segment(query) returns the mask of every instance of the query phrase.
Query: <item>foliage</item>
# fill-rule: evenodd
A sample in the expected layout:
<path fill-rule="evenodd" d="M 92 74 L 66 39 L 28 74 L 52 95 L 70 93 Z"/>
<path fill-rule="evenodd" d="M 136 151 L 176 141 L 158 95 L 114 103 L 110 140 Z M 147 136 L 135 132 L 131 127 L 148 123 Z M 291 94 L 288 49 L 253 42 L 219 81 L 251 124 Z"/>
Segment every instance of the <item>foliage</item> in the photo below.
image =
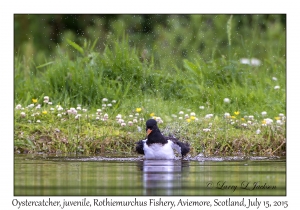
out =
<path fill-rule="evenodd" d="M 286 16 L 278 15 L 165 15 L 127 15 L 107 16 L 81 16 L 92 22 L 85 27 L 78 23 L 84 36 L 79 36 L 70 31 L 64 31 L 56 36 L 57 45 L 48 44 L 51 48 L 50 52 L 37 46 L 34 27 L 31 23 L 36 24 L 42 20 L 37 18 L 58 20 L 71 16 L 31 15 L 21 23 L 21 16 L 15 15 L 15 30 L 28 26 L 33 27 L 32 39 L 22 43 L 16 51 L 14 66 L 14 94 L 15 104 L 30 105 L 36 99 L 35 104 L 43 104 L 44 96 L 50 96 L 53 105 L 59 105 L 69 108 L 78 104 L 94 111 L 102 106 L 104 97 L 117 102 L 108 114 L 113 115 L 120 113 L 128 115 L 133 114 L 136 107 L 140 107 L 144 110 L 143 118 L 148 119 L 151 113 L 159 114 L 167 123 L 164 127 L 172 126 L 172 116 L 182 110 L 200 111 L 201 120 L 193 126 L 206 128 L 205 114 L 214 114 L 216 125 L 221 128 L 213 134 L 198 133 L 195 129 L 187 128 L 180 137 L 186 138 L 194 144 L 195 152 L 199 152 L 204 148 L 211 148 L 211 154 L 218 150 L 222 151 L 240 151 L 246 148 L 249 153 L 253 144 L 256 152 L 261 148 L 266 150 L 271 146 L 274 152 L 285 140 L 285 129 L 278 134 L 272 130 L 265 132 L 264 137 L 258 139 L 254 131 L 229 129 L 219 119 L 227 113 L 239 112 L 241 117 L 251 115 L 260 120 L 262 111 L 267 111 L 268 116 L 277 117 L 279 113 L 286 114 L 286 91 L 285 26 L 282 20 Z M 15 112 L 15 146 L 41 150 L 43 143 L 30 140 L 30 136 L 49 140 L 63 151 L 77 151 L 79 138 L 85 139 L 84 147 L 89 145 L 85 152 L 101 148 L 103 138 L 112 150 L 117 150 L 113 143 L 114 138 L 121 139 L 118 148 L 122 145 L 126 148 L 132 147 L 132 140 L 124 132 L 121 136 L 108 134 L 117 130 L 114 120 L 104 126 L 109 133 L 103 134 L 103 128 L 98 128 L 98 123 L 94 125 L 83 124 L 77 125 L 78 121 L 67 124 L 55 124 L 56 118 L 49 117 L 44 119 L 46 123 L 54 123 L 52 127 L 47 124 L 41 126 L 34 124 L 26 125 L 27 120 L 20 118 L 20 112 Z M 60 127 L 69 143 L 70 148 L 65 147 L 53 133 L 53 126 Z M 29 130 L 26 139 L 17 137 L 20 130 Z M 14 41 L 23 40 L 17 32 Z M 140 134 L 133 134 L 132 138 L 139 138 Z M 43 34 L 48 37 L 48 27 Z M 205 107 L 205 112 L 201 113 L 200 107 Z M 260 145 L 267 139 L 268 144 Z M 45 104 L 44 109 L 51 112 Z M 225 126 L 226 134 L 221 129 Z M 91 129 L 93 133 L 85 133 Z M 47 46 L 42 41 L 40 45 Z M 125 130 L 131 133 L 135 130 Z M 75 130 L 79 126 L 81 131 Z"/>

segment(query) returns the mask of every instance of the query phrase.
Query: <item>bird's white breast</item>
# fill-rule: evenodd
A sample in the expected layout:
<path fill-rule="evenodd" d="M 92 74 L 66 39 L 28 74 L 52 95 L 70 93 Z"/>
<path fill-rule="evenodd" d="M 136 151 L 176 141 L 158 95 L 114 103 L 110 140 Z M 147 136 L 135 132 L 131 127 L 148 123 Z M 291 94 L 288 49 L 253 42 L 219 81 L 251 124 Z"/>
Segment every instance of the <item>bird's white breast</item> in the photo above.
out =
<path fill-rule="evenodd" d="M 149 146 L 145 143 L 144 142 L 144 147 L 145 159 L 174 159 L 175 157 L 173 149 L 173 142 L 169 140 L 167 141 L 169 142 L 163 145 L 159 143 L 156 143 L 152 144 Z"/>

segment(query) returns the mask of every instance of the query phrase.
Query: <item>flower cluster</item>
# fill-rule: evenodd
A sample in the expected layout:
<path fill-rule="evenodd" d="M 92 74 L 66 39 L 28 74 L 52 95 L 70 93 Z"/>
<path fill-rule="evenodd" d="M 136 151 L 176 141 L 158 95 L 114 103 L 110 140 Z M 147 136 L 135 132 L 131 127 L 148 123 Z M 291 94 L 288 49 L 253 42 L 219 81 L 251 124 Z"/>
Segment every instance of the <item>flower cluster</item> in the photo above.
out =
<path fill-rule="evenodd" d="M 137 127 L 139 132 L 141 132 L 141 126 L 144 126 L 145 116 L 149 117 L 156 120 L 160 124 L 164 123 L 162 117 L 156 115 L 154 112 L 150 113 L 143 108 L 137 107 L 131 110 L 129 114 L 120 113 L 114 116 L 113 110 L 109 108 L 118 101 L 112 100 L 110 104 L 108 98 L 103 98 L 101 108 L 96 109 L 96 111 L 87 111 L 89 110 L 79 104 L 76 106 L 68 108 L 64 108 L 59 104 L 53 106 L 48 96 L 44 96 L 42 105 L 38 103 L 39 99 L 32 99 L 33 103 L 24 107 L 20 104 L 17 104 L 15 108 L 20 120 L 27 120 L 30 122 L 42 123 L 46 119 L 51 116 L 61 119 L 61 122 L 65 122 L 69 120 L 89 120 L 89 122 L 106 121 L 110 123 L 115 123 L 123 127 Z M 172 114 L 171 117 L 165 116 L 169 124 L 171 118 L 175 122 L 186 122 L 185 125 L 200 123 L 199 125 L 206 125 L 201 129 L 203 133 L 208 133 L 214 131 L 215 127 L 212 126 L 215 120 L 223 119 L 225 123 L 232 125 L 236 128 L 241 128 L 254 131 L 258 135 L 262 133 L 263 129 L 271 127 L 272 128 L 284 128 L 286 118 L 283 113 L 279 113 L 279 115 L 273 118 L 269 116 L 267 112 L 263 111 L 259 114 L 241 116 L 241 111 L 237 110 L 231 113 L 226 111 L 221 118 L 211 113 L 202 113 L 206 106 L 199 106 L 200 114 L 188 109 L 179 111 L 178 114 Z M 230 98 L 224 98 L 224 103 L 230 103 Z M 272 80 L 277 81 L 275 77 Z"/>
<path fill-rule="evenodd" d="M 134 124 L 138 124 L 139 122 L 143 122 L 144 120 L 144 118 L 140 117 L 140 113 L 142 110 L 142 108 L 136 108 L 135 110 L 135 114 L 133 115 L 134 114 L 130 114 L 127 116 L 123 116 L 120 114 L 117 115 L 116 118 L 117 123 L 121 125 L 121 127 L 124 127 L 128 125 L 129 126 L 133 126 Z"/>
<path fill-rule="evenodd" d="M 186 111 L 190 112 L 188 115 L 188 113 L 185 114 L 183 111 L 179 111 L 179 115 L 181 115 L 177 118 L 180 120 L 181 120 L 185 119 L 187 123 L 188 122 L 197 121 L 199 120 L 197 116 L 196 118 L 196 114 L 195 112 L 191 112 L 190 113 L 191 110 L 189 109 Z M 178 117 L 176 115 L 172 115 L 174 118 L 174 116 Z"/>

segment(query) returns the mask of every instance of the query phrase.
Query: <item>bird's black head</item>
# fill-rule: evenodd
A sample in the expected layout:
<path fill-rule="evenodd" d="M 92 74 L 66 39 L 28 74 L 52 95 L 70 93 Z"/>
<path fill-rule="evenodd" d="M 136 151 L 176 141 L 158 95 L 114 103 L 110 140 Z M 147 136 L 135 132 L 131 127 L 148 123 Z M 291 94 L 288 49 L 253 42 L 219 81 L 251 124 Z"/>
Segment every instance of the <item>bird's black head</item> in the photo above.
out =
<path fill-rule="evenodd" d="M 150 134 L 150 133 L 154 133 L 159 132 L 160 134 L 160 131 L 157 125 L 157 121 L 153 119 L 148 119 L 150 120 L 147 120 L 146 124 L 146 128 L 147 136 L 151 135 Z"/>
<path fill-rule="evenodd" d="M 149 129 L 154 130 L 152 129 L 158 128 L 157 125 L 157 124 L 156 120 L 152 119 L 148 119 L 150 120 L 147 120 L 146 125 L 146 131 Z"/>
<path fill-rule="evenodd" d="M 164 144 L 168 142 L 167 141 L 161 133 L 157 125 L 157 124 L 156 120 L 152 119 L 148 119 L 150 120 L 147 120 L 146 125 L 147 139 L 148 139 L 146 143 L 149 145 L 152 143 L 160 143 Z"/>

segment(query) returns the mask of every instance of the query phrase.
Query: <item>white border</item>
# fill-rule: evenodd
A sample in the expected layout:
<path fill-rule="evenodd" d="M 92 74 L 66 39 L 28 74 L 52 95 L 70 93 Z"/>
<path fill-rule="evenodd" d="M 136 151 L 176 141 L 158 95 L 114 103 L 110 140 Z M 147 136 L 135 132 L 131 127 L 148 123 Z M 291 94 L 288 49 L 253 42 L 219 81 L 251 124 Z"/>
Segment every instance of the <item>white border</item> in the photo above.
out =
<path fill-rule="evenodd" d="M 299 59 L 299 18 L 296 1 L 282 1 L 260 0 L 242 1 L 238 0 L 230 1 L 219 0 L 201 1 L 192 0 L 178 1 L 161 1 L 156 0 L 148 1 L 117 1 L 113 0 L 107 1 L 64 1 L 60 0 L 44 1 L 30 0 L 24 1 L 20 0 L 18 1 L 6 1 L 1 3 L 1 16 L 0 21 L 1 31 L 0 35 L 1 47 L 1 69 L 0 86 L 2 103 L 1 112 L 1 148 L 0 152 L 1 156 L 1 176 L 0 180 L 1 192 L 1 206 L 5 209 L 17 209 L 10 204 L 13 198 L 13 125 L 13 18 L 13 14 L 18 13 L 26 14 L 29 13 L 130 13 L 128 14 L 137 13 L 141 14 L 148 13 L 154 14 L 161 13 L 175 13 L 180 14 L 185 13 L 208 14 L 228 14 L 232 13 L 239 14 L 245 13 L 249 14 L 258 13 L 278 13 L 287 14 L 287 120 L 288 124 L 287 131 L 287 197 L 259 197 L 259 199 L 274 200 L 289 200 L 289 209 L 296 209 L 293 207 L 298 206 L 297 199 L 298 201 L 299 181 L 296 177 L 299 173 L 299 166 L 298 159 L 299 149 L 298 145 L 300 140 L 297 130 L 299 127 L 297 120 L 300 120 L 299 115 L 299 74 L 300 70 Z M 200 198 L 213 200 L 213 197 L 197 197 Z M 55 199 L 63 199 L 56 196 Z M 128 197 L 122 198 L 119 199 L 128 199 Z M 34 198 L 38 200 L 39 196 Z"/>

